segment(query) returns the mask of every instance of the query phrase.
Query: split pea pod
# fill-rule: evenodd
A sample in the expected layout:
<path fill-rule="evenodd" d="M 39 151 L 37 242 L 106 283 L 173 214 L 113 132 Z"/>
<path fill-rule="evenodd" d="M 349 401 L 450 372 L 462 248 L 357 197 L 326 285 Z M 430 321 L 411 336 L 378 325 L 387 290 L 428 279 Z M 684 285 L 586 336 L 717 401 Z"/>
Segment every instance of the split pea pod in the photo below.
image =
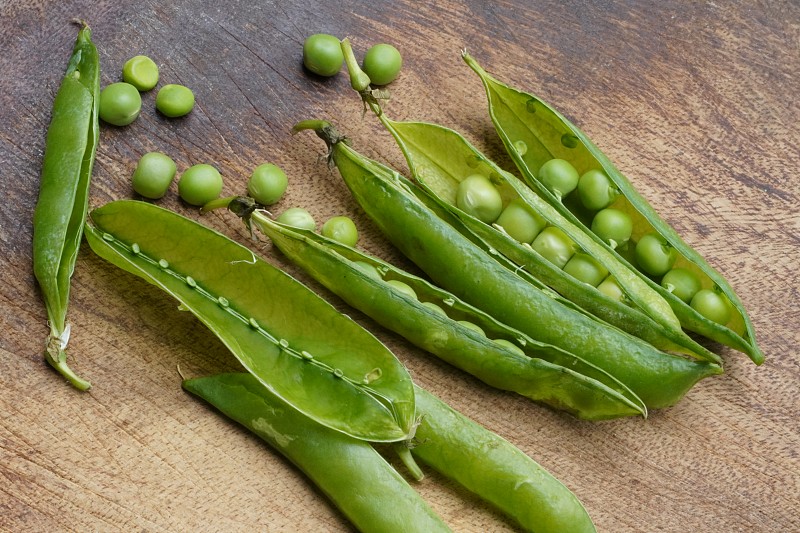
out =
<path fill-rule="evenodd" d="M 562 295 L 601 319 L 663 350 L 677 352 L 720 363 L 719 358 L 685 334 L 677 323 L 656 319 L 642 307 L 643 302 L 659 302 L 672 314 L 663 298 L 647 286 L 620 261 L 584 235 L 581 229 L 559 214 L 554 208 L 531 193 L 525 184 L 492 162 L 455 131 L 435 124 L 392 121 L 383 112 L 378 117 L 396 140 L 405 156 L 414 178 L 440 205 L 462 220 L 463 226 L 514 263 L 517 267 L 522 267 Z M 485 193 L 497 194 L 499 208 L 491 220 L 480 220 L 459 195 L 474 193 L 474 188 L 466 180 L 483 177 Z M 610 276 L 626 296 L 622 300 L 608 297 L 595 287 Z M 548 235 L 560 235 L 567 249 L 554 251 L 564 256 L 558 262 L 552 259 L 552 245 L 548 245 Z M 592 280 L 581 276 L 582 271 L 570 270 L 581 259 L 601 273 Z M 513 211 L 513 217 L 527 217 L 524 221 L 509 220 L 505 215 Z M 513 230 L 527 234 L 523 237 L 512 237 Z"/>
<path fill-rule="evenodd" d="M 596 366 L 562 350 L 536 341 L 529 336 L 500 323 L 485 313 L 426 281 L 367 254 L 310 231 L 291 227 L 272 220 L 262 211 L 254 211 L 249 220 L 272 240 L 273 244 L 286 256 L 324 286 L 383 326 L 394 331 L 428 352 L 498 388 L 512 391 L 584 419 L 604 419 L 635 415 L 646 415 L 646 407 L 626 386 Z M 397 282 L 412 290 L 401 292 L 394 287 Z M 469 329 L 469 325 L 478 326 L 478 330 Z"/>
<path fill-rule="evenodd" d="M 76 375 L 67 364 L 66 349 L 70 333 L 70 325 L 66 317 L 69 299 L 70 283 L 78 253 L 88 206 L 88 192 L 98 138 L 99 61 L 97 51 L 91 40 L 91 29 L 84 23 L 76 41 L 64 77 L 54 100 L 51 119 L 47 134 L 39 194 L 33 221 L 33 269 L 46 306 L 50 330 L 45 352 L 46 360 L 74 386 L 81 390 L 90 389 L 90 383 Z"/>
<path fill-rule="evenodd" d="M 357 202 L 396 247 L 430 276 L 435 283 L 506 324 L 527 334 L 538 341 L 557 346 L 603 369 L 627 386 L 651 409 L 675 404 L 698 380 L 722 372 L 718 365 L 667 354 L 640 340 L 559 301 L 551 291 L 543 290 L 489 257 L 487 253 L 441 218 L 417 196 L 427 194 L 393 170 L 359 154 L 348 145 L 329 123 L 322 121 L 305 121 L 295 126 L 295 130 L 312 129 L 328 143 L 331 158 Z"/>
<path fill-rule="evenodd" d="M 359 531 L 366 533 L 393 533 L 398 531 L 421 532 L 451 531 L 420 496 L 402 477 L 370 444 L 320 425 L 292 408 L 271 393 L 251 374 L 233 373 L 187 380 L 182 383 L 184 389 L 208 402 L 226 416 L 241 424 L 261 438 L 295 465 L 334 503 Z M 381 505 L 389 500 L 390 505 Z"/>
<path fill-rule="evenodd" d="M 486 73 L 470 55 L 463 53 L 464 60 L 480 77 L 487 94 L 491 119 L 509 154 L 531 188 L 565 217 L 581 227 L 595 241 L 628 263 L 631 269 L 670 304 L 683 327 L 746 353 L 757 364 L 762 364 L 764 357 L 756 343 L 752 323 L 740 300 L 727 281 L 678 235 L 658 214 L 608 158 L 582 131 L 538 97 L 507 86 Z M 692 305 L 690 298 L 682 298 L 680 290 L 662 278 L 671 269 L 679 269 L 701 288 L 715 294 L 720 307 L 727 308 L 720 318 L 704 311 L 699 305 Z M 576 190 L 562 198 L 542 178 L 542 166 L 553 160 L 567 161 L 581 176 Z M 628 243 L 620 247 L 599 233 L 593 224 L 599 213 L 611 208 L 628 219 L 632 226 Z M 666 262 L 664 268 L 652 268 L 636 258 L 637 244 L 645 240 L 653 242 L 656 253 L 662 254 Z"/>
<path fill-rule="evenodd" d="M 293 278 L 255 256 L 251 251 L 220 234 L 177 214 L 147 203 L 132 201 L 116 201 L 94 210 L 86 230 L 87 239 L 93 251 L 113 264 L 150 282 L 175 298 L 206 325 L 250 372 L 272 393 L 317 422 L 356 438 L 378 442 L 406 441 L 413 435 L 415 414 L 412 382 L 404 366 L 373 336 Z"/>

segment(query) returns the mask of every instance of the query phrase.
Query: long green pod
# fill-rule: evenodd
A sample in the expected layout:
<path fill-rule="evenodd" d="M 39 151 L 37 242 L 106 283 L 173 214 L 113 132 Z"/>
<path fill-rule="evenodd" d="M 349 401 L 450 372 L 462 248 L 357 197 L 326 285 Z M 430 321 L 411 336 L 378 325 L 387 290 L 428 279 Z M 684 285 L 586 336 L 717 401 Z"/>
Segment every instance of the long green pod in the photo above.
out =
<path fill-rule="evenodd" d="M 495 249 L 573 302 L 605 321 L 664 350 L 682 353 L 719 363 L 721 359 L 685 334 L 677 323 L 655 320 L 638 306 L 634 307 L 608 297 L 593 287 L 580 281 L 545 259 L 529 245 L 523 245 L 498 228 L 487 224 L 457 207 L 455 198 L 459 183 L 473 172 L 491 177 L 501 191 L 507 182 L 514 190 L 505 189 L 505 196 L 530 200 L 523 184 L 490 161 L 454 131 L 434 124 L 391 121 L 382 113 L 380 119 L 399 144 L 416 179 L 440 204 L 462 220 L 464 228 L 474 233 Z M 539 199 L 530 202 L 544 218 L 570 235 L 580 231 Z M 629 272 L 625 265 L 615 259 L 603 265 L 614 264 L 615 279 L 620 283 L 619 272 Z M 585 249 L 592 254 L 603 248 L 588 240 L 593 245 Z M 448 158 L 435 157 L 447 152 Z M 635 286 L 629 294 L 638 294 Z M 633 304 L 642 299 L 632 298 Z M 514 196 L 522 189 L 522 196 Z"/>
<path fill-rule="evenodd" d="M 534 400 L 568 412 L 580 418 L 596 420 L 646 414 L 646 407 L 626 386 L 596 366 L 562 350 L 536 341 L 529 336 L 505 325 L 453 295 L 388 263 L 310 231 L 291 227 L 272 220 L 259 210 L 250 216 L 250 221 L 270 238 L 281 252 L 315 279 L 349 304 L 423 349 L 495 387 L 516 392 Z M 390 280 L 403 282 L 417 294 L 416 299 L 391 287 Z M 485 334 L 469 329 L 462 321 L 477 325 Z M 516 346 L 517 350 L 498 343 L 498 339 Z"/>
<path fill-rule="evenodd" d="M 421 190 L 394 170 L 362 156 L 348 146 L 329 124 L 321 121 L 311 121 L 298 124 L 295 129 L 314 129 L 329 145 L 330 155 L 355 199 L 388 238 L 439 285 L 506 324 L 527 334 L 538 341 L 554 345 L 600 367 L 630 388 L 651 409 L 675 404 L 699 379 L 722 372 L 718 365 L 666 354 L 644 342 L 560 302 L 550 292 L 541 290 L 488 256 L 486 252 L 438 216 L 415 195 L 414 189 Z"/>
<path fill-rule="evenodd" d="M 91 30 L 85 23 L 78 34 L 64 77 L 54 100 L 51 120 L 47 134 L 39 194 L 33 221 L 33 269 L 45 303 L 50 327 L 50 333 L 45 353 L 47 361 L 79 390 L 90 389 L 90 383 L 76 375 L 68 366 L 66 351 L 70 330 L 66 317 L 69 299 L 70 281 L 77 257 L 88 207 L 88 194 L 98 137 L 99 124 L 98 117 L 99 69 L 98 53 L 91 39 Z"/>
<path fill-rule="evenodd" d="M 292 408 L 268 391 L 254 376 L 242 372 L 191 379 L 183 382 L 183 388 L 212 405 L 223 414 L 241 424 L 265 441 L 295 465 L 333 502 L 358 530 L 367 533 L 393 533 L 400 531 L 427 533 L 451 531 L 402 477 L 371 445 L 320 425 Z"/>
<path fill-rule="evenodd" d="M 590 237 L 626 262 L 630 259 L 614 250 L 588 229 L 592 215 L 570 196 L 561 201 L 539 182 L 536 176 L 542 164 L 551 159 L 558 158 L 568 160 L 581 173 L 594 169 L 601 169 L 621 193 L 610 207 L 623 211 L 632 218 L 634 226 L 633 242 L 649 232 L 658 232 L 679 254 L 675 267 L 687 269 L 698 275 L 704 288 L 722 291 L 733 307 L 733 317 L 725 326 L 707 319 L 658 283 L 631 265 L 631 270 L 635 272 L 670 304 L 683 327 L 746 353 L 757 364 L 761 364 L 765 358 L 756 343 L 754 330 L 751 321 L 740 300 L 728 282 L 677 234 L 658 214 L 608 158 L 585 134 L 557 111 L 535 96 L 510 87 L 488 75 L 472 57 L 464 52 L 463 59 L 480 77 L 488 97 L 490 115 L 498 134 L 522 175 L 534 191 L 572 222 L 581 226 Z M 519 151 L 518 146 L 526 146 L 524 151 Z"/>
<path fill-rule="evenodd" d="M 360 439 L 384 442 L 406 440 L 412 436 L 415 419 L 414 398 L 411 380 L 404 366 L 377 339 L 300 283 L 280 270 L 257 258 L 251 251 L 220 234 L 175 213 L 143 202 L 115 201 L 95 210 L 90 214 L 95 227 L 87 226 L 87 240 L 95 252 L 115 265 L 152 283 L 177 299 L 183 307 L 196 315 L 271 392 L 319 423 Z"/>
<path fill-rule="evenodd" d="M 411 452 L 421 461 L 493 504 L 517 522 L 526 531 L 538 533 L 573 533 L 594 532 L 595 528 L 590 517 L 579 500 L 568 488 L 515 446 L 452 409 L 440 400 L 423 389 L 416 387 L 418 411 L 422 417 L 417 433 L 419 444 Z"/>

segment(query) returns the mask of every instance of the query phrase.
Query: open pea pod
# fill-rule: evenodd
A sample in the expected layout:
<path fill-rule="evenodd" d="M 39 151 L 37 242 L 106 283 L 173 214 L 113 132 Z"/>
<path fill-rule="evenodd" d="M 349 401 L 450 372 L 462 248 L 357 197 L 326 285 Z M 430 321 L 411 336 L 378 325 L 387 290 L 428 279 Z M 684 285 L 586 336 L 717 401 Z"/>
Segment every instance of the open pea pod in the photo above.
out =
<path fill-rule="evenodd" d="M 746 353 L 758 365 L 765 359 L 757 345 L 752 324 L 740 300 L 726 280 L 678 235 L 658 214 L 608 158 L 583 132 L 554 109 L 537 97 L 506 85 L 487 74 L 472 57 L 464 52 L 463 59 L 480 77 L 488 97 L 490 115 L 496 129 L 509 154 L 531 188 L 565 217 L 582 228 L 589 237 L 628 264 L 631 270 L 665 299 L 673 309 L 683 327 Z M 538 179 L 541 166 L 551 159 L 567 160 L 582 175 L 593 170 L 601 170 L 613 185 L 612 195 L 617 197 L 607 206 L 628 214 L 634 225 L 629 249 L 646 234 L 657 233 L 678 253 L 674 268 L 684 269 L 695 275 L 702 289 L 708 289 L 724 294 L 731 308 L 730 319 L 721 324 L 703 316 L 685 301 L 675 295 L 667 283 L 661 284 L 661 276 L 650 276 L 638 269 L 635 257 L 621 249 L 615 249 L 589 229 L 597 210 L 587 208 L 577 191 L 560 199 Z"/>
<path fill-rule="evenodd" d="M 450 211 L 464 223 L 461 227 L 471 232 L 513 262 L 515 268 L 523 267 L 535 277 L 593 315 L 663 350 L 677 352 L 720 363 L 720 358 L 686 335 L 676 321 L 655 319 L 654 314 L 664 310 L 673 315 L 663 298 L 648 287 L 623 264 L 599 245 L 583 234 L 582 230 L 561 216 L 557 211 L 530 192 L 524 184 L 489 160 L 455 131 L 441 126 L 425 123 L 392 121 L 383 113 L 378 117 L 397 141 L 417 182 L 444 208 Z M 498 223 L 490 224 L 459 208 L 456 200 L 460 185 L 466 179 L 476 175 L 487 176 L 500 195 L 506 208 L 514 209 L 518 205 L 541 217 L 541 226 L 554 226 L 571 238 L 574 234 L 583 237 L 579 244 L 587 254 L 607 270 L 596 283 L 609 276 L 619 284 L 622 292 L 631 298 L 616 299 L 606 295 L 594 286 L 568 273 L 569 263 L 563 269 L 547 259 L 527 242 L 522 243 L 513 238 Z M 657 310 L 648 314 L 643 307 L 647 302 L 655 304 L 649 307 Z"/>
<path fill-rule="evenodd" d="M 717 364 L 666 354 L 647 343 L 559 301 L 550 290 L 543 290 L 491 258 L 488 254 L 440 217 L 416 195 L 426 193 L 394 170 L 364 157 L 347 145 L 330 124 L 322 121 L 307 121 L 296 125 L 295 129 L 313 129 L 328 144 L 331 158 L 354 197 L 368 215 L 395 246 L 429 275 L 435 283 L 489 314 L 499 321 L 525 333 L 537 341 L 556 346 L 606 371 L 629 388 L 651 409 L 675 404 L 698 380 L 723 371 Z"/>
<path fill-rule="evenodd" d="M 95 252 L 115 265 L 148 281 L 174 297 L 205 324 L 230 350 L 248 371 L 275 395 L 315 421 L 356 438 L 379 442 L 406 440 L 412 436 L 415 416 L 412 382 L 404 366 L 376 338 L 290 276 L 256 257 L 252 252 L 224 236 L 180 215 L 143 202 L 116 201 L 95 210 L 90 214 L 95 227 L 87 226 L 87 239 Z"/>
<path fill-rule="evenodd" d="M 505 325 L 453 295 L 384 261 L 310 231 L 296 228 L 272 220 L 262 211 L 255 211 L 249 221 L 267 235 L 281 252 L 315 279 L 351 305 L 426 351 L 500 389 L 513 391 L 581 418 L 595 420 L 647 414 L 644 403 L 624 385 L 600 368 L 558 348 L 544 344 L 519 331 Z M 391 285 L 398 281 L 411 288 L 416 297 Z"/>

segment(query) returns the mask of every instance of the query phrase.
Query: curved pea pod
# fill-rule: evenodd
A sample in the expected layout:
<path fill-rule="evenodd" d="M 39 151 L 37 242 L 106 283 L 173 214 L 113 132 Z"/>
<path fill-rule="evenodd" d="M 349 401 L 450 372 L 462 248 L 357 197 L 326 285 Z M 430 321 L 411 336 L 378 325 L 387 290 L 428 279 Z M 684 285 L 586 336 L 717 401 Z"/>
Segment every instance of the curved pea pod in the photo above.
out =
<path fill-rule="evenodd" d="M 367 533 L 392 533 L 398 531 L 429 532 L 451 531 L 427 504 L 369 443 L 348 436 L 323 426 L 304 416 L 273 395 L 252 374 L 234 373 L 187 380 L 183 382 L 184 389 L 209 403 L 226 416 L 241 424 L 261 438 L 295 465 L 334 503 L 359 531 Z M 387 501 L 391 501 L 391 505 L 383 505 Z"/>
<path fill-rule="evenodd" d="M 70 330 L 66 317 L 69 299 L 70 283 L 78 253 L 88 206 L 88 194 L 98 136 L 99 58 L 91 38 L 91 29 L 84 24 L 78 35 L 65 75 L 54 100 L 51 120 L 47 134 L 39 194 L 33 221 L 33 269 L 45 303 L 50 327 L 50 333 L 45 353 L 46 360 L 73 385 L 83 391 L 91 387 L 90 383 L 76 375 L 68 366 L 66 351 Z"/>
<path fill-rule="evenodd" d="M 349 304 L 426 351 L 498 388 L 515 392 L 581 418 L 594 420 L 646 414 L 646 406 L 626 386 L 596 366 L 562 350 L 536 341 L 529 336 L 500 323 L 485 313 L 422 279 L 371 256 L 310 231 L 291 227 L 272 220 L 257 210 L 249 221 L 267 235 L 281 252 L 315 279 Z M 417 294 L 415 298 L 394 289 L 388 280 L 403 282 Z M 463 325 L 463 321 L 476 325 L 485 333 L 476 332 Z M 516 349 L 499 344 L 496 339 L 511 343 Z"/>
<path fill-rule="evenodd" d="M 415 416 L 412 383 L 404 366 L 373 336 L 290 276 L 254 256 L 252 252 L 222 235 L 177 214 L 143 202 L 116 201 L 95 210 L 90 214 L 95 227 L 87 226 L 87 239 L 95 252 L 115 265 L 144 279 L 170 294 L 205 324 L 237 358 L 271 392 L 317 422 L 359 439 L 381 442 L 406 440 L 412 436 Z"/>
<path fill-rule="evenodd" d="M 656 231 L 679 253 L 675 266 L 693 271 L 699 278 L 703 288 L 713 288 L 722 292 L 733 306 L 733 316 L 727 324 L 722 325 L 707 319 L 652 278 L 639 271 L 631 261 L 630 269 L 662 296 L 670 305 L 684 328 L 746 353 L 758 365 L 765 359 L 756 342 L 752 323 L 741 302 L 726 280 L 694 250 L 660 217 L 649 203 L 637 192 L 629 181 L 584 133 L 554 109 L 537 97 L 512 88 L 498 81 L 485 72 L 472 57 L 464 52 L 463 59 L 480 77 L 488 97 L 490 115 L 498 134 L 522 175 L 533 190 L 573 223 L 578 225 L 599 244 L 625 261 L 631 260 L 593 234 L 589 227 L 594 212 L 586 209 L 574 194 L 565 197 L 563 202 L 548 190 L 536 177 L 541 166 L 550 159 L 557 158 L 569 161 L 581 174 L 594 169 L 602 170 L 611 181 L 618 195 L 610 206 L 628 214 L 633 222 L 632 242 L 647 234 Z"/>
<path fill-rule="evenodd" d="M 330 156 L 357 202 L 396 247 L 430 276 L 435 283 L 489 314 L 499 321 L 525 333 L 537 341 L 557 346 L 606 371 L 628 387 L 651 409 L 675 404 L 699 379 L 722 372 L 718 365 L 667 354 L 642 341 L 561 302 L 548 290 L 543 290 L 493 259 L 483 250 L 441 218 L 417 196 L 427 194 L 390 168 L 362 156 L 347 145 L 330 124 L 322 121 L 307 121 L 296 125 L 295 129 L 313 129 L 329 144 Z"/>
<path fill-rule="evenodd" d="M 513 262 L 516 268 L 523 267 L 535 277 L 593 315 L 663 350 L 676 352 L 719 363 L 720 358 L 686 335 L 677 321 L 653 319 L 659 308 L 673 314 L 662 297 L 645 284 L 623 264 L 602 247 L 583 234 L 582 230 L 563 217 L 553 208 L 531 193 L 526 186 L 515 177 L 498 167 L 453 130 L 441 126 L 425 123 L 392 121 L 382 113 L 379 118 L 397 141 L 416 180 L 439 205 L 451 212 L 463 222 L 462 228 L 471 232 Z M 561 230 L 570 237 L 577 235 L 584 238 L 579 243 L 584 250 L 609 270 L 633 304 L 640 304 L 632 306 L 605 296 L 592 286 L 582 282 L 546 259 L 529 245 L 522 244 L 494 225 L 490 225 L 457 207 L 456 194 L 460 183 L 470 175 L 475 173 L 491 177 L 493 185 L 504 199 L 505 206 L 514 201 L 522 201 L 545 221 Z M 643 302 L 654 303 L 655 312 L 646 313 Z"/>

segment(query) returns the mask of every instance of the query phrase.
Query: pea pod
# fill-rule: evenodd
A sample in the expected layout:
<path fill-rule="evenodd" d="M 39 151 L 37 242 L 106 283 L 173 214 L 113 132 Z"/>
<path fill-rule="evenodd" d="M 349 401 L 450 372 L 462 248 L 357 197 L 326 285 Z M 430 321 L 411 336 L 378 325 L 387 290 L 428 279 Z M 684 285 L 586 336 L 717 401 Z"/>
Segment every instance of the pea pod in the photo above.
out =
<path fill-rule="evenodd" d="M 488 96 L 490 116 L 505 147 L 525 179 L 534 191 L 572 222 L 581 226 L 588 235 L 599 244 L 629 263 L 631 270 L 635 272 L 670 304 L 683 327 L 746 353 L 757 364 L 761 364 L 765 358 L 757 345 L 751 321 L 738 297 L 724 278 L 714 269 L 674 231 L 638 193 L 630 182 L 592 142 L 586 135 L 558 112 L 537 97 L 512 88 L 498 81 L 485 72 L 472 57 L 464 52 L 463 59 L 480 77 Z M 697 275 L 703 288 L 721 291 L 734 308 L 731 320 L 723 325 L 706 318 L 666 288 L 657 283 L 658 279 L 637 270 L 630 256 L 612 248 L 590 230 L 594 210 L 586 208 L 573 193 L 562 201 L 537 179 L 537 173 L 543 164 L 554 158 L 568 160 L 581 174 L 601 169 L 616 189 L 611 207 L 625 213 L 633 220 L 632 242 L 652 232 L 661 236 L 678 254 L 674 267 L 689 270 Z"/>
<path fill-rule="evenodd" d="M 385 114 L 379 114 L 380 120 L 393 135 L 404 154 L 416 181 L 443 207 L 461 219 L 465 228 L 507 257 L 518 267 L 522 267 L 546 284 L 599 318 L 664 350 L 687 354 L 710 361 L 721 362 L 720 358 L 693 340 L 681 330 L 680 325 L 669 320 L 658 320 L 645 311 L 646 302 L 659 302 L 666 307 L 666 302 L 654 291 L 648 287 L 623 264 L 595 242 L 585 236 L 579 228 L 564 218 L 553 208 L 531 193 L 522 182 L 493 163 L 453 130 L 429 123 L 391 121 Z M 576 240 L 591 257 L 598 260 L 617 281 L 634 306 L 610 298 L 571 275 L 561 266 L 552 263 L 530 245 L 520 243 L 496 225 L 490 225 L 456 206 L 456 194 L 465 177 L 483 175 L 491 177 L 491 187 L 496 187 L 507 206 L 514 202 L 521 202 L 544 221 Z M 575 236 L 584 237 L 580 241 Z"/>
<path fill-rule="evenodd" d="M 541 342 L 554 345 L 600 367 L 627 386 L 651 409 L 675 404 L 699 379 L 722 372 L 718 365 L 666 354 L 648 344 L 557 300 L 550 291 L 543 290 L 489 257 L 486 252 L 460 233 L 428 207 L 418 196 L 426 193 L 392 169 L 362 156 L 347 145 L 330 124 L 323 121 L 307 121 L 296 125 L 295 129 L 314 129 L 328 144 L 332 160 L 356 200 L 387 237 L 439 285 L 508 325 Z"/>
<path fill-rule="evenodd" d="M 604 419 L 641 414 L 646 416 L 646 407 L 627 387 L 599 368 L 555 347 L 535 341 L 529 336 L 500 323 L 485 313 L 418 277 L 412 275 L 374 257 L 310 231 L 291 227 L 272 220 L 261 211 L 255 211 L 249 221 L 266 234 L 281 252 L 315 279 L 351 305 L 418 346 L 495 387 L 512 391 L 585 419 Z M 407 296 L 389 285 L 397 281 L 412 289 L 414 296 Z M 472 332 L 462 322 L 477 325 L 483 333 Z"/>
<path fill-rule="evenodd" d="M 274 394 L 317 422 L 359 439 L 384 442 L 406 440 L 412 436 L 415 417 L 412 383 L 404 366 L 374 337 L 291 277 L 254 256 L 252 252 L 222 235 L 167 210 L 142 202 L 116 201 L 95 210 L 90 214 L 95 227 L 87 226 L 87 239 L 95 252 L 115 265 L 152 283 L 177 299 L 217 335 L 248 371 L 252 373 Z"/>
<path fill-rule="evenodd" d="M 84 23 L 76 41 L 64 77 L 54 100 L 51 120 L 47 134 L 39 195 L 33 218 L 33 269 L 45 303 L 50 327 L 50 333 L 45 353 L 46 360 L 73 385 L 80 390 L 90 389 L 90 383 L 76 375 L 67 364 L 66 348 L 70 333 L 70 326 L 66 318 L 69 298 L 70 282 L 79 248 L 88 206 L 88 193 L 98 136 L 99 58 L 91 38 L 91 29 Z"/>
<path fill-rule="evenodd" d="M 254 376 L 244 373 L 233 373 L 187 380 L 183 382 L 184 389 L 211 404 L 225 415 L 248 428 L 294 464 L 334 503 L 359 531 L 370 533 L 405 531 L 416 532 L 451 531 L 427 504 L 370 444 L 325 427 L 304 416 L 270 393 Z M 388 500 L 392 505 L 381 505 Z"/>

